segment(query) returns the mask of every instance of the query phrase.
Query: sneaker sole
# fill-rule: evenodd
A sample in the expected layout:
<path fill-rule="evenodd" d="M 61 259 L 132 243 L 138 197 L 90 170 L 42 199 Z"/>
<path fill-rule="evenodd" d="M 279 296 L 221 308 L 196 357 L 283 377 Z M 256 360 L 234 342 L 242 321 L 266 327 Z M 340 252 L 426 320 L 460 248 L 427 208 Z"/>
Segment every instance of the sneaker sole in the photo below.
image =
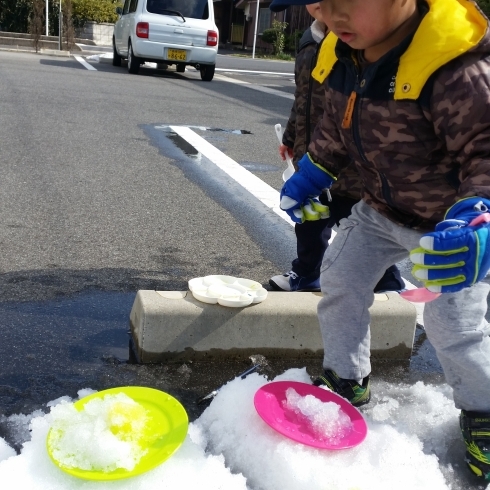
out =
<path fill-rule="evenodd" d="M 355 407 L 358 408 L 369 403 L 371 398 L 371 394 L 369 394 L 368 398 L 364 400 L 360 401 L 356 403 L 349 402 Z"/>
<path fill-rule="evenodd" d="M 273 281 L 269 279 L 269 284 L 275 291 L 290 292 L 321 292 L 321 288 L 316 288 L 298 289 L 293 291 L 285 289 L 282 288 Z"/>
<path fill-rule="evenodd" d="M 269 280 L 269 284 L 275 291 L 290 292 L 290 290 L 287 290 L 282 288 L 273 281 L 271 280 Z"/>

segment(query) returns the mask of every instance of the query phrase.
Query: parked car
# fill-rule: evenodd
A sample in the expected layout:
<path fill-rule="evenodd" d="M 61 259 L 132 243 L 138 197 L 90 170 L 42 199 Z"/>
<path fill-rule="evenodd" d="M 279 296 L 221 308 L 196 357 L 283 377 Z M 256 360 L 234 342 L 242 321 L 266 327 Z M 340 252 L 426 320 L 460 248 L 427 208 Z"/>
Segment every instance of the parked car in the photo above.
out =
<path fill-rule="evenodd" d="M 211 81 L 214 75 L 218 44 L 218 30 L 214 18 L 213 0 L 125 0 L 124 7 L 116 8 L 119 18 L 114 27 L 113 44 L 113 66 L 120 66 L 123 58 L 128 60 L 128 72 L 134 74 L 138 73 L 141 64 L 148 61 L 169 65 L 176 65 L 177 72 L 184 72 L 187 65 L 193 66 L 200 71 L 202 80 Z"/>

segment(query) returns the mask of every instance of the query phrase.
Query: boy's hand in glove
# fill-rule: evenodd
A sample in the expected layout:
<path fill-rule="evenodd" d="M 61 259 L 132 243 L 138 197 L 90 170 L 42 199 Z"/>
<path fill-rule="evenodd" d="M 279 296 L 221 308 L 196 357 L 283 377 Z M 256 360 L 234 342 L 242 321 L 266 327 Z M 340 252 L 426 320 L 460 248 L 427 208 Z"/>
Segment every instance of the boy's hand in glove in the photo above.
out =
<path fill-rule="evenodd" d="M 308 152 L 298 162 L 299 170 L 292 175 L 285 183 L 282 188 L 280 195 L 280 208 L 286 211 L 294 222 L 301 223 L 308 219 L 310 206 L 316 211 L 316 201 L 310 202 L 311 199 L 320 195 L 323 189 L 331 187 L 336 178 L 327 172 L 324 168 L 313 162 Z M 322 211 L 326 214 L 326 209 Z M 319 219 L 318 216 L 313 219 Z M 324 208 L 328 208 L 322 205 Z"/>
<path fill-rule="evenodd" d="M 444 220 L 436 225 L 435 231 L 424 235 L 420 240 L 420 247 L 411 251 L 410 258 L 415 265 L 412 270 L 414 277 L 422 281 L 427 289 L 433 292 L 456 292 L 472 285 L 484 278 L 490 269 L 490 199 L 473 197 L 459 201 L 448 210 Z"/>

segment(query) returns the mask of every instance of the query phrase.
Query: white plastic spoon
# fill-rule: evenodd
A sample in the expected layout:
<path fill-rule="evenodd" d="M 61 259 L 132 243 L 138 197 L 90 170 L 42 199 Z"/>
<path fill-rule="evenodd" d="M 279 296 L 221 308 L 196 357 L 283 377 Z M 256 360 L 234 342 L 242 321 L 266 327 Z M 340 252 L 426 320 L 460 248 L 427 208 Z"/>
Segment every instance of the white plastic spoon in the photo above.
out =
<path fill-rule="evenodd" d="M 292 160 L 287 151 L 286 151 L 285 155 L 288 166 L 286 169 L 283 173 L 282 177 L 284 182 L 285 182 L 292 176 L 295 171 L 292 161 Z M 281 145 L 282 145 L 283 132 L 281 124 L 276 124 L 275 127 L 275 131 L 278 139 Z"/>
<path fill-rule="evenodd" d="M 285 182 L 294 174 L 295 170 L 293 165 L 292 160 L 286 150 L 286 160 L 288 164 L 287 169 L 283 173 L 282 177 L 284 182 Z M 281 145 L 282 143 L 283 132 L 282 129 L 281 124 L 276 124 L 275 127 L 276 134 Z M 333 201 L 329 189 L 324 189 L 327 195 L 328 201 Z"/>

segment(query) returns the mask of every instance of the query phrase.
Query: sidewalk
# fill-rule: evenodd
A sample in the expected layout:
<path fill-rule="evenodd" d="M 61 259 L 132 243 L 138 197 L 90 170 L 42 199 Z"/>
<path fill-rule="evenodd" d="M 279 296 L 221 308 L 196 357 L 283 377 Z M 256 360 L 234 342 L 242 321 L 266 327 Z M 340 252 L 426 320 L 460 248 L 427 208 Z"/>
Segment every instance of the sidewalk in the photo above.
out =
<path fill-rule="evenodd" d="M 81 56 L 97 54 L 102 54 L 110 52 L 112 53 L 112 46 L 95 46 L 80 44 L 77 43 L 75 48 L 70 51 L 65 50 L 47 49 L 40 49 L 37 54 L 41 55 L 64 57 L 68 57 L 76 55 L 81 55 Z M 0 51 L 27 53 L 36 54 L 34 47 L 0 44 Z"/>

